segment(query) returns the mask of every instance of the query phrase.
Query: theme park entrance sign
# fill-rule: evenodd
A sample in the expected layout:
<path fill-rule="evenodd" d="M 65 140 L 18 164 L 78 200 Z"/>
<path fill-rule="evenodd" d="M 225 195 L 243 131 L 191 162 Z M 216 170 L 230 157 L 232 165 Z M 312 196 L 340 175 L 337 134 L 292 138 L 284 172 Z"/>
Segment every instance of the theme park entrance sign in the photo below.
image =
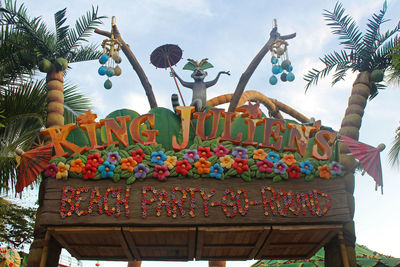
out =
<path fill-rule="evenodd" d="M 47 228 L 53 237 L 74 256 L 80 259 L 137 260 L 191 260 L 195 258 L 204 260 L 305 257 L 312 254 L 327 242 L 340 230 L 343 223 L 351 220 L 343 179 L 344 169 L 339 163 L 335 132 L 321 129 L 321 124 L 303 125 L 290 121 L 262 117 L 250 109 L 239 110 L 241 115 L 214 108 L 193 113 L 193 107 L 179 107 L 180 117 L 167 109 L 155 108 L 143 116 L 128 110 L 115 111 L 99 122 L 95 122 L 96 116 L 89 111 L 77 118 L 79 127 L 73 124 L 43 130 L 53 141 L 55 153 L 45 171 L 43 209 L 39 222 Z"/>

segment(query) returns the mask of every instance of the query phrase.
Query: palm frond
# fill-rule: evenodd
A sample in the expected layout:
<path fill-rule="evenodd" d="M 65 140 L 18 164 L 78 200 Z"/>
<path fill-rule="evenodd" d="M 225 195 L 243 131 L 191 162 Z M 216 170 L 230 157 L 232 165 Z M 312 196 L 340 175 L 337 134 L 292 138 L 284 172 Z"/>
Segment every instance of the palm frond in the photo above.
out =
<path fill-rule="evenodd" d="M 362 57 L 366 57 L 364 61 L 368 62 L 368 57 L 374 53 L 377 48 L 377 41 L 379 38 L 380 32 L 380 28 L 381 24 L 385 22 L 384 17 L 385 14 L 387 9 L 387 3 L 385 0 L 383 7 L 379 12 L 378 14 L 373 13 L 372 18 L 368 19 L 367 28 L 367 30 L 363 37 L 362 44 L 363 42 L 363 53 Z"/>
<path fill-rule="evenodd" d="M 328 22 L 330 22 L 326 24 L 333 29 L 331 33 L 339 35 L 339 39 L 344 41 L 339 42 L 344 45 L 345 49 L 355 50 L 357 53 L 361 51 L 363 45 L 362 40 L 362 35 L 353 19 L 348 15 L 344 15 L 345 10 L 340 3 L 336 3 L 333 11 L 325 10 L 324 11 L 323 15 Z"/>
<path fill-rule="evenodd" d="M 55 21 L 55 25 L 57 40 L 57 45 L 68 36 L 69 27 L 68 25 L 64 26 L 63 26 L 66 21 L 66 8 L 60 10 L 54 14 Z"/>
<path fill-rule="evenodd" d="M 68 33 L 68 38 L 65 38 L 65 42 L 60 47 L 59 56 L 68 57 L 67 54 L 72 51 L 79 47 L 83 42 L 87 42 L 87 39 L 94 30 L 98 25 L 102 24 L 101 19 L 105 18 L 105 16 L 98 16 L 98 7 L 93 7 L 92 5 L 92 10 L 88 12 L 76 21 L 74 29 L 70 29 Z"/>
<path fill-rule="evenodd" d="M 87 46 L 81 47 L 70 52 L 66 58 L 70 63 L 80 62 L 84 61 L 97 60 L 102 55 L 102 51 L 98 50 L 98 45 L 93 44 Z"/>
<path fill-rule="evenodd" d="M 400 127 L 398 127 L 396 131 L 395 136 L 392 147 L 391 148 L 389 152 L 389 161 L 394 167 L 395 165 L 399 166 L 400 160 Z"/>
<path fill-rule="evenodd" d="M 77 90 L 77 86 L 67 83 L 64 88 L 64 113 L 65 123 L 72 123 L 76 122 L 76 117 L 88 110 L 92 107 L 91 102 L 89 98 L 85 96 Z"/>

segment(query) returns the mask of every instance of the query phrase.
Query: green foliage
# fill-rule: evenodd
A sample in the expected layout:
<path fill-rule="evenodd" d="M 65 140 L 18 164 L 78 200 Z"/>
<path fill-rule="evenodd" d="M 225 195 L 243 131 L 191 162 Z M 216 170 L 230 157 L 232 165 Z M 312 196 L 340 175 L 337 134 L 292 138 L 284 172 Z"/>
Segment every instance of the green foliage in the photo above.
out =
<path fill-rule="evenodd" d="M 389 160 L 393 166 L 397 165 L 398 167 L 400 160 L 400 127 L 398 127 L 395 134 L 395 138 L 394 139 L 393 144 L 389 152 Z"/>
<path fill-rule="evenodd" d="M 0 242 L 1 246 L 8 246 L 16 248 L 21 248 L 25 244 L 29 244 L 33 241 L 33 237 L 34 221 L 36 213 L 36 209 L 30 208 L 25 208 L 11 203 L 7 201 L 0 197 Z"/>
<path fill-rule="evenodd" d="M 332 33 L 339 36 L 340 43 L 345 48 L 337 52 L 333 52 L 326 55 L 320 59 L 325 66 L 322 70 L 313 68 L 303 77 L 307 83 L 305 87 L 307 91 L 310 86 L 318 83 L 319 79 L 324 78 L 333 70 L 334 72 L 332 85 L 345 78 L 347 71 L 372 71 L 376 69 L 385 70 L 391 67 L 392 61 L 392 49 L 398 43 L 399 37 L 394 35 L 399 31 L 400 22 L 391 30 L 389 30 L 382 34 L 380 30 L 382 24 L 385 22 L 384 16 L 387 10 L 387 5 L 385 1 L 382 9 L 377 14 L 373 14 L 366 26 L 366 32 L 362 33 L 357 26 L 354 20 L 348 15 L 344 14 L 345 10 L 340 3 L 337 3 L 333 11 L 324 10 L 323 14 L 328 26 L 332 29 Z M 377 89 L 382 89 L 386 86 L 382 84 L 377 84 Z M 378 93 L 377 90 L 371 93 L 370 100 Z"/>

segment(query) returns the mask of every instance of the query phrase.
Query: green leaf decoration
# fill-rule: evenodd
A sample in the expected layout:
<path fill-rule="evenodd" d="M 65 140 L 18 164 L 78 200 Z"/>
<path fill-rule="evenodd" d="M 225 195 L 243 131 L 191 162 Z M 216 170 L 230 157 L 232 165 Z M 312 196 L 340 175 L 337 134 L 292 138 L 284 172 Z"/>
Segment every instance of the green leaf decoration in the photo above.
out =
<path fill-rule="evenodd" d="M 119 150 L 119 155 L 120 153 L 121 158 L 127 158 L 131 156 L 127 151 L 123 150 Z"/>
<path fill-rule="evenodd" d="M 274 175 L 273 182 L 276 183 L 282 181 L 282 177 L 279 175 L 275 176 Z"/>
<path fill-rule="evenodd" d="M 188 62 L 184 65 L 183 70 L 189 70 L 194 71 L 197 67 L 196 65 L 191 62 Z"/>
<path fill-rule="evenodd" d="M 250 172 L 248 171 L 243 172 L 241 175 L 240 175 L 243 180 L 247 182 L 250 182 L 251 181 Z"/>
<path fill-rule="evenodd" d="M 132 176 L 131 176 L 127 179 L 126 184 L 130 185 L 131 184 L 135 182 L 136 178 L 133 174 Z"/>
<path fill-rule="evenodd" d="M 311 175 L 307 175 L 305 178 L 306 181 L 312 181 L 314 179 L 314 175 L 310 174 Z"/>
<path fill-rule="evenodd" d="M 210 69 L 208 68 L 213 68 L 214 66 L 210 63 L 208 61 L 204 61 L 201 65 L 200 68 L 203 70 Z"/>
<path fill-rule="evenodd" d="M 95 173 L 94 180 L 98 180 L 102 178 L 100 173 L 98 171 Z"/>
<path fill-rule="evenodd" d="M 129 178 L 132 174 L 132 173 L 126 170 L 122 170 L 121 173 L 120 178 Z"/>
<path fill-rule="evenodd" d="M 115 173 L 114 174 L 112 178 L 112 179 L 114 182 L 118 182 L 120 179 L 120 175 Z"/>

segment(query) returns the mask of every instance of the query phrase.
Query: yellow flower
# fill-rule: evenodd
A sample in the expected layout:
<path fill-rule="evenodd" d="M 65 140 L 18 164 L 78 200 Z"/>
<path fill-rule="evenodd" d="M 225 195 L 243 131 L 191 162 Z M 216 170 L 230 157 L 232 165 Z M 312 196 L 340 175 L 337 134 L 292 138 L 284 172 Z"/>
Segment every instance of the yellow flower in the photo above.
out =
<path fill-rule="evenodd" d="M 221 157 L 219 158 L 221 163 L 221 167 L 229 169 L 230 167 L 231 169 L 231 167 L 234 162 L 234 161 L 229 155 L 225 155 L 227 156 Z"/>
<path fill-rule="evenodd" d="M 177 157 L 175 156 L 168 156 L 166 160 L 165 159 L 164 164 L 166 164 L 168 168 L 169 169 L 173 169 L 176 164 L 177 160 Z"/>
<path fill-rule="evenodd" d="M 70 165 L 66 164 L 62 163 L 64 162 L 59 162 L 57 166 L 58 167 L 58 171 L 56 175 L 56 179 L 67 178 L 68 176 L 68 171 L 70 167 Z"/>
<path fill-rule="evenodd" d="M 259 150 L 254 150 L 254 152 L 252 153 L 254 153 L 253 157 L 254 159 L 263 160 L 267 157 L 267 155 L 263 149 L 257 149 Z"/>
<path fill-rule="evenodd" d="M 318 167 L 319 173 L 320 171 L 320 176 L 321 178 L 330 179 L 331 172 L 329 166 L 325 164 L 325 165 Z"/>
<path fill-rule="evenodd" d="M 282 159 L 283 162 L 289 166 L 295 164 L 297 162 L 296 159 L 295 159 L 293 154 L 284 154 L 283 158 Z"/>

